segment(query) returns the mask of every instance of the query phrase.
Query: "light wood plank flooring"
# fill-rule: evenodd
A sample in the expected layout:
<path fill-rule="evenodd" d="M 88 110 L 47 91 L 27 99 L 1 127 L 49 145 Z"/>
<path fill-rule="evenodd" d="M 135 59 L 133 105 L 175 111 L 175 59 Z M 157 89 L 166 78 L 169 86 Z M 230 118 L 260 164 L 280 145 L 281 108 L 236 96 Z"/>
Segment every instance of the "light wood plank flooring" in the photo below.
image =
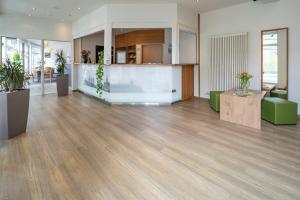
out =
<path fill-rule="evenodd" d="M 58 199 L 106 199 L 110 200 L 119 199 L 154 199 L 201 199 L 205 200 L 214 199 L 274 199 L 278 200 L 293 199 L 300 199 L 300 126 L 274 126 L 266 122 L 262 123 L 262 131 L 247 128 L 219 121 L 219 115 L 210 109 L 207 101 L 197 99 L 169 106 L 157 107 L 109 106 L 79 93 L 75 93 L 69 97 L 57 98 L 54 94 L 43 97 L 35 96 L 31 98 L 28 132 L 10 141 L 0 141 L 0 199 L 43 199 L 53 200 Z"/>

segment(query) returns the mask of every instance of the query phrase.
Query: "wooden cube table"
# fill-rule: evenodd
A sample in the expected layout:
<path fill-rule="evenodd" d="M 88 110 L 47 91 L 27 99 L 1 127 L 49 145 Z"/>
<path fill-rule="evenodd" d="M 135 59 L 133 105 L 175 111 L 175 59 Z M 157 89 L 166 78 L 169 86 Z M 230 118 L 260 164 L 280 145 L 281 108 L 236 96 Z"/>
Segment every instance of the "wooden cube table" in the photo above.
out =
<path fill-rule="evenodd" d="M 246 97 L 241 97 L 236 95 L 234 90 L 230 90 L 225 92 L 220 95 L 220 120 L 226 121 L 245 126 L 257 129 L 261 129 L 261 101 L 266 93 L 265 91 L 261 92 L 262 91 L 250 91 L 251 95 Z"/>

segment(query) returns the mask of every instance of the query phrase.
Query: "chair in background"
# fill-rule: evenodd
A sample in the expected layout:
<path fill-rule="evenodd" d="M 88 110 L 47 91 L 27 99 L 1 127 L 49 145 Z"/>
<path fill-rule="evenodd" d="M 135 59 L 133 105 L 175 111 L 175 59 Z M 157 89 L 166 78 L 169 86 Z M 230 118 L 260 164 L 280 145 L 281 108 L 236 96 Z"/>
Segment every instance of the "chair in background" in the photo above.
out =
<path fill-rule="evenodd" d="M 53 68 L 51 67 L 45 67 L 44 72 L 44 78 L 49 78 L 50 80 L 50 84 L 52 82 L 53 70 Z"/>

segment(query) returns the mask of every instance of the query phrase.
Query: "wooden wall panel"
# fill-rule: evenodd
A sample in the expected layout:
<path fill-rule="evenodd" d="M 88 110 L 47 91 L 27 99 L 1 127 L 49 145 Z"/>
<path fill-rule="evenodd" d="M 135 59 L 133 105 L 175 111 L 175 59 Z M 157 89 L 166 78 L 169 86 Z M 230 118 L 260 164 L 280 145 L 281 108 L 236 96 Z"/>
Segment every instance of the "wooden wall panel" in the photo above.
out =
<path fill-rule="evenodd" d="M 194 65 L 192 64 L 188 65 L 182 65 L 182 99 L 183 101 L 188 100 L 194 98 Z"/>
<path fill-rule="evenodd" d="M 142 63 L 163 63 L 163 46 L 160 44 L 154 44 L 152 45 L 143 45 L 142 48 Z"/>
<path fill-rule="evenodd" d="M 165 42 L 164 39 L 165 38 L 164 35 L 165 32 L 164 29 L 156 29 L 154 30 L 140 30 L 133 32 L 132 32 L 136 37 L 136 44 L 153 44 L 157 43 L 162 44 Z"/>
<path fill-rule="evenodd" d="M 127 44 L 127 35 L 125 34 L 120 34 L 122 35 L 117 35 L 115 39 L 115 42 L 116 48 L 125 47 L 129 46 Z"/>
<path fill-rule="evenodd" d="M 155 29 L 151 30 L 140 30 L 134 31 L 116 36 L 116 48 L 131 46 L 137 45 L 140 44 L 164 44 L 165 40 L 165 30 L 163 29 Z"/>

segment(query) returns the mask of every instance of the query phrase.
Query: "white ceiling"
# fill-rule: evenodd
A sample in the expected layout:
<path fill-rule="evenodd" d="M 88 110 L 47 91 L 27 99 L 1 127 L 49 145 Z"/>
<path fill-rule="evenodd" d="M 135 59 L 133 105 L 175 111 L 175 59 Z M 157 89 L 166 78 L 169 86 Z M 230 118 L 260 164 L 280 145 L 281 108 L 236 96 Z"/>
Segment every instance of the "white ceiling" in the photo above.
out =
<path fill-rule="evenodd" d="M 28 16 L 49 18 L 58 19 L 64 21 L 71 21 L 77 19 L 82 16 L 103 5 L 103 4 L 124 3 L 178 3 L 186 7 L 189 7 L 195 9 L 199 12 L 204 12 L 229 6 L 241 3 L 248 2 L 251 0 L 199 0 L 199 3 L 197 3 L 193 0 L 0 0 L 0 13 L 5 14 L 25 15 Z"/>

